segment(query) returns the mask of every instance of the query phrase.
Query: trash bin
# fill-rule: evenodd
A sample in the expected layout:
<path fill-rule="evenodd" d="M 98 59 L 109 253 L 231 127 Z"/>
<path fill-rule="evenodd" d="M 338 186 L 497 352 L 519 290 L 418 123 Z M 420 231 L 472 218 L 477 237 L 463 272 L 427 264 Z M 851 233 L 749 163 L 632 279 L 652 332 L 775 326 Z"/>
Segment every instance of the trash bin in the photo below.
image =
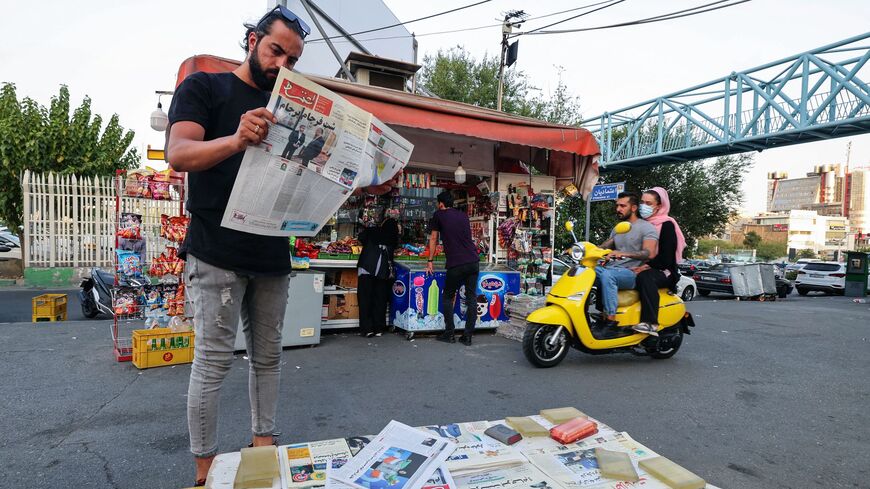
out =
<path fill-rule="evenodd" d="M 870 262 L 870 254 L 862 252 L 847 252 L 845 284 L 845 295 L 851 297 L 866 297 L 870 284 L 868 266 L 868 262 Z"/>

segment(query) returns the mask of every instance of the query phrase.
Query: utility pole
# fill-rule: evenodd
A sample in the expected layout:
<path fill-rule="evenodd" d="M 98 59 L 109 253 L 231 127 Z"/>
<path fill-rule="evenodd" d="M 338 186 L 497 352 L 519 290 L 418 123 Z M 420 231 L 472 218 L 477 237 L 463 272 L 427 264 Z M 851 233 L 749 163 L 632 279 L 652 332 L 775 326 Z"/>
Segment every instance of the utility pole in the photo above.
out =
<path fill-rule="evenodd" d="M 528 15 L 522 10 L 512 10 L 505 14 L 502 27 L 501 53 L 498 80 L 497 105 L 497 111 L 502 111 L 502 104 L 504 77 L 504 73 L 506 58 L 508 50 L 508 37 L 511 33 L 513 27 L 519 27 Z M 514 22 L 513 19 L 519 20 Z"/>

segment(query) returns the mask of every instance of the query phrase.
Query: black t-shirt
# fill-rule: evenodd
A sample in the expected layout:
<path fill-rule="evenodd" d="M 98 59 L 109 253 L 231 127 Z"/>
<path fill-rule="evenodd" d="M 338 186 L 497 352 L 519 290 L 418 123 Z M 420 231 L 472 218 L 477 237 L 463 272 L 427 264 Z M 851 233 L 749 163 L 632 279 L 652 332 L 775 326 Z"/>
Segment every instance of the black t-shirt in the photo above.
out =
<path fill-rule="evenodd" d="M 478 250 L 472 238 L 470 223 L 467 214 L 454 208 L 443 209 L 435 212 L 430 222 L 430 231 L 439 231 L 446 258 L 446 268 L 452 268 L 462 265 L 479 262 Z"/>
<path fill-rule="evenodd" d="M 282 275 L 291 272 L 291 262 L 288 239 L 284 237 L 268 237 L 225 228 L 220 226 L 244 153 L 240 151 L 207 170 L 188 173 L 187 208 L 192 215 L 186 239 L 180 250 L 182 256 L 188 253 L 211 265 L 241 273 L 259 275 Z M 246 84 L 233 73 L 210 74 L 199 72 L 187 77 L 176 90 L 168 114 L 170 125 L 180 121 L 191 121 L 205 128 L 204 140 L 211 140 L 231 135 L 236 132 L 241 115 L 250 110 L 266 106 L 270 94 Z"/>

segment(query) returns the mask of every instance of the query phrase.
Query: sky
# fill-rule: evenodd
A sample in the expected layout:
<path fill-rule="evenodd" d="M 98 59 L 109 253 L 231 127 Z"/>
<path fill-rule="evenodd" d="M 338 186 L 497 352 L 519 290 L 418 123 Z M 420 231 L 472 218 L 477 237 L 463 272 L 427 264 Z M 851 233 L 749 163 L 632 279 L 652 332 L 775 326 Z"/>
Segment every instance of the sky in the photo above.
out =
<path fill-rule="evenodd" d="M 137 132 L 133 145 L 144 152 L 145 146 L 162 147 L 164 135 L 149 128 L 149 117 L 158 102 L 154 90 L 172 90 L 180 61 L 194 54 L 213 54 L 240 60 L 241 23 L 258 19 L 267 8 L 267 0 L 215 0 L 210 2 L 106 0 L 50 0 L 39 2 L 4 2 L 0 28 L 6 42 L 0 43 L 0 82 L 15 82 L 19 97 L 27 96 L 47 105 L 63 83 L 69 86 L 74 106 L 86 95 L 91 97 L 94 111 L 107 118 L 117 112 L 122 125 Z M 870 2 L 862 0 L 755 0 L 738 6 L 673 21 L 580 33 L 521 37 L 518 63 L 512 68 L 524 71 L 533 85 L 547 96 L 557 83 L 558 66 L 563 69 L 563 79 L 570 91 L 579 98 L 583 116 L 590 117 L 620 108 L 863 33 L 870 24 Z M 494 0 L 461 11 L 405 26 L 418 35 L 420 57 L 460 45 L 476 57 L 499 54 L 500 27 L 440 35 L 421 35 L 441 31 L 496 24 L 508 10 L 523 9 L 533 17 L 594 3 L 590 0 L 561 1 Z M 870 165 L 870 134 L 769 150 L 755 154 L 755 166 L 745 176 L 743 209 L 747 214 L 765 210 L 766 173 L 786 170 L 790 176 L 801 176 L 817 164 L 845 162 L 847 141 L 852 141 L 851 166 Z M 647 17 L 704 4 L 709 0 L 627 0 L 618 5 L 559 25 L 553 29 L 588 27 Z M 436 2 L 386 0 L 386 4 L 402 22 L 469 4 L 473 0 L 443 0 Z M 526 30 L 570 16 L 580 12 L 527 22 Z"/>

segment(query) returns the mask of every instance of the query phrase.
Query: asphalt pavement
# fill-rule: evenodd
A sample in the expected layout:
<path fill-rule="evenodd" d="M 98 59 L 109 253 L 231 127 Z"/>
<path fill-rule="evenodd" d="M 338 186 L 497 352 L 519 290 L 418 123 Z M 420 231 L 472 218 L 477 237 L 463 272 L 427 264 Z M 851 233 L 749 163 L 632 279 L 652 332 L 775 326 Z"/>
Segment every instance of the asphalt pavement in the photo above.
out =
<path fill-rule="evenodd" d="M 491 419 L 535 413 L 542 408 L 574 406 L 622 431 L 722 488 L 869 488 L 870 418 L 867 407 L 870 402 L 870 304 L 858 304 L 841 297 L 797 297 L 765 303 L 737 301 L 715 296 L 688 304 L 698 325 L 672 360 L 656 360 L 628 355 L 590 356 L 574 351 L 556 369 L 535 369 L 523 358 L 519 343 L 485 333 L 477 336 L 472 347 L 420 338 L 410 342 L 397 334 L 371 340 L 345 334 L 326 335 L 319 347 L 284 350 L 279 422 L 283 443 L 377 433 L 391 418 L 412 425 Z M 185 404 L 189 365 L 139 371 L 130 364 L 113 362 L 108 321 L 69 321 L 64 323 L 0 324 L 0 396 L 3 400 L 0 410 L 0 487 L 33 488 L 54 485 L 95 488 L 179 488 L 191 485 L 193 463 L 188 451 Z M 240 354 L 225 384 L 221 401 L 220 450 L 233 452 L 248 443 L 250 418 L 247 395 L 247 362 Z"/>

